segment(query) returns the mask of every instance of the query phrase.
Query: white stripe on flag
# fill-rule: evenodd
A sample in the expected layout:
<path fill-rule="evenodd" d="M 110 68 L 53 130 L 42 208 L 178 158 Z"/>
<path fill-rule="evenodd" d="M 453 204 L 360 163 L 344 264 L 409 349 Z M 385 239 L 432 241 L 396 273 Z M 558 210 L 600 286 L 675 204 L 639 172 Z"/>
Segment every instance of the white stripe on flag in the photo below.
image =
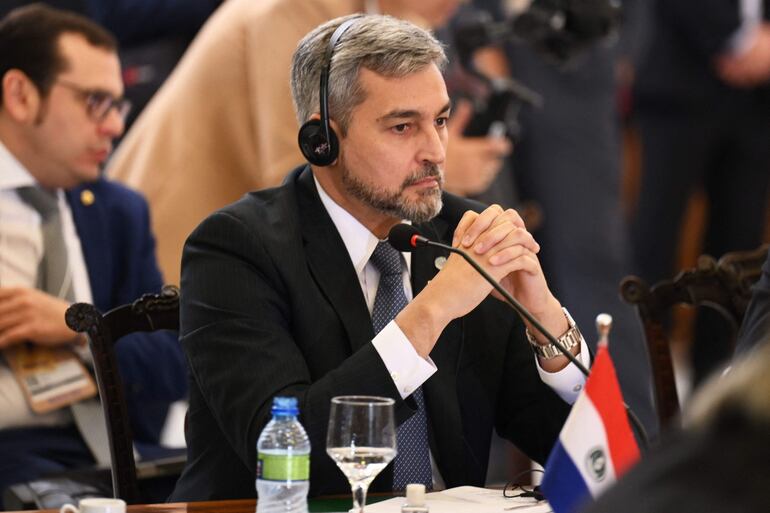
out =
<path fill-rule="evenodd" d="M 608 486 L 616 481 L 615 471 L 609 451 L 606 433 L 601 417 L 587 394 L 581 394 L 576 401 L 560 435 L 560 439 L 565 450 L 576 466 L 592 496 L 595 497 Z"/>

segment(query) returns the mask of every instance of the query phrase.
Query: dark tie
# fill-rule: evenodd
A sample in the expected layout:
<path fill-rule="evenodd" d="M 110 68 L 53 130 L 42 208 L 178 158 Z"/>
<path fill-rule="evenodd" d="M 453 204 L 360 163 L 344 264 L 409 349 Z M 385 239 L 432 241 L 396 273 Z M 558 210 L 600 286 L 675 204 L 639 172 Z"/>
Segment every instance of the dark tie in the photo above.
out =
<path fill-rule="evenodd" d="M 394 477 L 393 486 L 394 490 L 404 490 L 409 483 L 421 483 L 432 489 L 432 471 L 430 462 L 426 412 L 422 389 L 418 388 L 412 395 L 418 406 L 417 411 L 406 421 L 399 426 L 397 433 L 398 454 L 394 461 Z M 408 304 L 404 289 L 401 254 L 386 242 L 379 242 L 369 261 L 380 271 L 380 280 L 372 313 L 372 319 L 375 336 Z"/>
<path fill-rule="evenodd" d="M 71 274 L 69 270 L 68 255 L 63 233 L 61 216 L 58 207 L 58 200 L 55 192 L 45 190 L 40 187 L 18 187 L 17 192 L 20 198 L 38 212 L 41 217 L 41 229 L 43 237 L 43 255 L 38 274 L 38 288 L 54 296 L 71 301 L 75 300 Z"/>

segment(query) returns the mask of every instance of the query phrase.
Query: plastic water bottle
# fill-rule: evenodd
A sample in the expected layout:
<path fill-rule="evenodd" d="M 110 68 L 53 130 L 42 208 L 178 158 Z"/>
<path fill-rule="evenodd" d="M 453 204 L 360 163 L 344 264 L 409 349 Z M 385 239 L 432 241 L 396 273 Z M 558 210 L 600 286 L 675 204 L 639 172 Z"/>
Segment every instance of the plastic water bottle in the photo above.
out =
<path fill-rule="evenodd" d="M 308 513 L 307 498 L 309 487 L 310 442 L 304 429 L 297 419 L 298 409 L 296 397 L 274 397 L 272 412 L 273 418 L 266 426 L 260 435 L 257 445 L 257 472 L 256 487 L 258 495 L 257 513 Z"/>

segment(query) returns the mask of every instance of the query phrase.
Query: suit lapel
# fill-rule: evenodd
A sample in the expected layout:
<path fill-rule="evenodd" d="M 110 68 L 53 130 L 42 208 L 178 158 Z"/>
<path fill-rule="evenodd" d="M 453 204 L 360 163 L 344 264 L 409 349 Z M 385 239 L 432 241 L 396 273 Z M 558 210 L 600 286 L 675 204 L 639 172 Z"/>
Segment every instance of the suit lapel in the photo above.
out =
<path fill-rule="evenodd" d="M 110 291 L 113 289 L 111 247 L 109 239 L 109 222 L 106 215 L 107 210 L 103 200 L 96 192 L 96 183 L 66 191 L 67 200 L 70 207 L 80 243 L 90 283 L 93 301 L 98 308 L 104 311 L 109 308 L 111 304 Z"/>
<path fill-rule="evenodd" d="M 306 167 L 296 179 L 297 197 L 301 229 L 305 246 L 305 253 L 310 271 L 322 293 L 333 307 L 344 327 L 349 339 L 351 350 L 354 352 L 372 340 L 374 336 L 371 319 L 359 281 L 342 239 L 320 200 L 310 169 Z"/>

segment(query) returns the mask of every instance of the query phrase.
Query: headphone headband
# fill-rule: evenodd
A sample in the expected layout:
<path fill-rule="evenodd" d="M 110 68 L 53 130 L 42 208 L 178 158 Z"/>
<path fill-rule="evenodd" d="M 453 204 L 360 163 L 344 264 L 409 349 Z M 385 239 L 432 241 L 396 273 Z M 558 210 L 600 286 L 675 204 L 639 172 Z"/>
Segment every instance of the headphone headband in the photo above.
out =
<path fill-rule="evenodd" d="M 362 16 L 358 16 L 347 20 L 337 27 L 330 38 L 325 57 L 325 64 L 322 70 L 320 78 L 319 97 L 321 121 L 324 132 L 328 142 L 330 136 L 328 98 L 328 82 L 332 61 L 333 54 L 337 44 L 347 30 L 359 20 Z"/>
<path fill-rule="evenodd" d="M 298 136 L 298 142 L 302 153 L 311 164 L 318 166 L 328 166 L 337 159 L 339 148 L 339 142 L 337 137 L 330 125 L 329 106 L 329 78 L 334 50 L 345 32 L 356 23 L 364 15 L 359 15 L 346 20 L 337 27 L 331 35 L 325 55 L 325 60 L 320 75 L 319 96 L 320 120 L 311 120 L 304 123 L 300 129 Z"/>

